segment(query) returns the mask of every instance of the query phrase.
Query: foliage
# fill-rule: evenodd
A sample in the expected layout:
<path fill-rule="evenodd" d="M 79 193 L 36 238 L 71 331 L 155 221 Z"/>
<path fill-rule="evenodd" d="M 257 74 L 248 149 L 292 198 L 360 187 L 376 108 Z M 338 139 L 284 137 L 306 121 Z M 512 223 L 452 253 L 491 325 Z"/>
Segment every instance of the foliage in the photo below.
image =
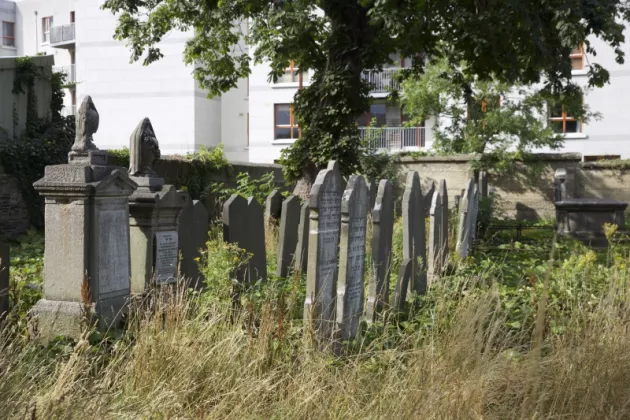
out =
<path fill-rule="evenodd" d="M 361 145 L 354 121 L 368 106 L 369 85 L 361 78 L 365 69 L 380 69 L 396 55 L 414 58 L 410 73 L 419 73 L 423 65 L 420 55 L 438 58 L 442 53 L 441 44 L 449 45 L 449 58 L 456 63 L 467 62 L 466 75 L 484 77 L 491 75 L 500 81 L 527 85 L 545 80 L 545 87 L 551 92 L 572 91 L 570 51 L 576 46 L 584 43 L 589 54 L 595 55 L 595 49 L 588 39 L 595 35 L 614 48 L 616 61 L 623 63 L 623 22 L 616 20 L 629 18 L 625 3 L 618 0 L 530 1 L 510 0 L 487 6 L 466 0 L 423 2 L 355 0 L 349 1 L 317 0 L 275 1 L 244 0 L 192 2 L 164 0 L 106 0 L 103 7 L 119 15 L 115 38 L 128 41 L 133 61 L 140 60 L 146 65 L 162 58 L 159 42 L 173 30 L 192 32 L 183 54 L 185 63 L 194 65 L 193 76 L 212 95 L 218 95 L 237 86 L 237 81 L 250 76 L 252 64 L 267 61 L 270 65 L 269 80 L 277 80 L 291 59 L 301 71 L 313 70 L 312 82 L 295 96 L 295 113 L 302 135 L 283 155 L 287 181 L 293 181 L 302 176 L 312 183 L 317 172 L 331 159 L 338 160 L 345 176 L 358 169 Z M 609 80 L 609 73 L 598 64 L 591 64 L 588 77 L 591 85 L 601 86 Z"/>
<path fill-rule="evenodd" d="M 231 166 L 224 153 L 224 147 L 222 143 L 212 147 L 201 146 L 200 150 L 186 155 L 186 160 L 191 161 L 195 161 L 203 163 L 205 165 L 210 165 L 213 169 L 218 170 L 230 168 Z"/>
<path fill-rule="evenodd" d="M 129 168 L 130 162 L 130 152 L 128 147 L 124 147 L 121 149 L 107 149 L 108 156 L 107 157 L 108 164 L 125 168 Z"/>
<path fill-rule="evenodd" d="M 380 132 L 377 128 L 376 130 L 370 130 L 368 135 L 363 139 L 359 162 L 360 173 L 363 174 L 368 182 L 377 182 L 383 179 L 387 179 L 395 183 L 398 179 L 398 173 L 401 168 L 397 164 L 397 155 L 393 155 L 385 151 L 380 151 L 375 147 L 374 142 L 380 136 Z"/>
<path fill-rule="evenodd" d="M 491 76 L 482 78 L 468 72 L 468 63 L 450 64 L 447 58 L 439 58 L 428 63 L 424 75 L 411 77 L 404 81 L 401 102 L 410 118 L 408 124 L 417 125 L 430 116 L 436 116 L 436 123 L 433 128 L 434 147 L 439 154 L 484 153 L 481 160 L 473 161 L 478 169 L 489 169 L 499 173 L 506 173 L 513 169 L 513 161 L 523 159 L 532 150 L 544 147 L 556 149 L 563 145 L 563 136 L 555 132 L 553 126 L 547 122 L 548 110 L 564 106 L 569 114 L 585 121 L 597 115 L 588 112 L 582 100 L 582 92 L 580 87 L 565 91 L 563 95 L 555 95 L 547 89 L 518 83 L 507 83 Z"/>
<path fill-rule="evenodd" d="M 235 193 L 245 198 L 253 197 L 258 201 L 261 206 L 264 206 L 267 198 L 272 191 L 276 189 L 276 186 L 274 173 L 269 172 L 257 179 L 252 177 L 247 173 L 239 173 L 236 178 L 236 186 L 231 188 L 222 183 L 214 183 L 211 187 L 212 191 L 220 201 L 224 202 Z M 286 191 L 282 193 L 286 196 Z"/>

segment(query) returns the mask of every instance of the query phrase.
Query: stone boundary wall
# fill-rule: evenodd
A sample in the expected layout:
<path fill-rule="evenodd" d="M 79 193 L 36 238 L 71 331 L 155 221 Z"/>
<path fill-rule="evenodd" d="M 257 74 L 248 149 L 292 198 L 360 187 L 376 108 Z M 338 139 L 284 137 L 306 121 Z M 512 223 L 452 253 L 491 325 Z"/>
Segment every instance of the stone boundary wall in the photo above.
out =
<path fill-rule="evenodd" d="M 5 237 L 10 238 L 14 238 L 26 232 L 30 226 L 29 213 L 18 184 L 14 178 L 4 172 L 0 165 L 0 239 Z"/>

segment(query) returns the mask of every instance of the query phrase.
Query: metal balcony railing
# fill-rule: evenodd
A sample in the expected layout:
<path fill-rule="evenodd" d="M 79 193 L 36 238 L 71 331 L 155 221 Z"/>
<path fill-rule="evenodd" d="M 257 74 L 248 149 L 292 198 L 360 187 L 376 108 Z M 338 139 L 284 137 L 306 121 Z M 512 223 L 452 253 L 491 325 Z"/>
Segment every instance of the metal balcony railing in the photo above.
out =
<path fill-rule="evenodd" d="M 425 147 L 425 127 L 360 127 L 361 137 L 369 140 L 369 144 L 375 149 L 380 150 L 393 150 L 416 149 Z"/>
<path fill-rule="evenodd" d="M 69 65 L 65 66 L 53 66 L 53 72 L 56 72 L 65 73 L 67 77 L 66 79 L 66 83 L 72 83 L 76 82 L 76 66 L 74 65 Z"/>
<path fill-rule="evenodd" d="M 75 41 L 75 23 L 65 25 L 53 26 L 50 29 L 50 45 L 69 43 Z"/>
<path fill-rule="evenodd" d="M 364 71 L 362 78 L 371 84 L 371 93 L 388 93 L 394 90 L 400 90 L 400 83 L 397 81 L 395 75 L 403 68 L 388 68 L 381 71 Z"/>

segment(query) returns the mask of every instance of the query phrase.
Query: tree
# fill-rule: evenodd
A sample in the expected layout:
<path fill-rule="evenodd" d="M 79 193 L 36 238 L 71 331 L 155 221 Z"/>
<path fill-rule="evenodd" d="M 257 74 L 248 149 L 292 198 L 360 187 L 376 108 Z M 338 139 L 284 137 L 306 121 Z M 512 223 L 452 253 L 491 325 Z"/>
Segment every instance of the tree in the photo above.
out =
<path fill-rule="evenodd" d="M 566 90 L 560 95 L 554 95 L 533 85 L 513 84 L 500 81 L 493 77 L 482 79 L 468 72 L 466 63 L 451 64 L 446 53 L 428 63 L 423 74 L 411 76 L 403 81 L 400 100 L 411 125 L 416 126 L 429 117 L 436 117 L 433 128 L 434 148 L 437 152 L 447 154 L 472 153 L 482 154 L 482 159 L 476 163 L 485 169 L 492 169 L 499 172 L 506 172 L 510 170 L 514 161 L 523 158 L 534 149 L 544 147 L 556 149 L 562 146 L 564 137 L 557 133 L 556 127 L 547 123 L 548 110 L 564 106 L 574 118 L 584 121 L 599 115 L 589 112 L 584 102 L 582 90 L 576 86 Z"/>
<path fill-rule="evenodd" d="M 413 58 L 412 74 L 422 71 L 422 55 L 437 56 L 440 42 L 450 46 L 452 62 L 468 62 L 466 72 L 481 77 L 493 75 L 496 80 L 526 84 L 544 82 L 547 91 L 560 92 L 571 86 L 571 64 L 569 55 L 572 48 L 583 43 L 590 54 L 596 53 L 586 37 L 593 35 L 600 37 L 614 48 L 618 62 L 623 62 L 623 20 L 628 20 L 628 13 L 624 0 L 269 0 L 106 0 L 103 7 L 120 14 L 115 37 L 128 40 L 133 60 L 143 59 L 146 65 L 162 57 L 158 44 L 171 30 L 189 31 L 192 35 L 184 50 L 184 62 L 195 65 L 193 75 L 211 95 L 217 95 L 235 86 L 238 80 L 249 75 L 253 61 L 269 60 L 271 67 L 270 79 L 277 80 L 291 59 L 303 71 L 313 69 L 312 83 L 295 96 L 295 114 L 301 129 L 301 138 L 282 155 L 286 175 L 291 181 L 303 176 L 309 183 L 329 159 L 338 159 L 345 175 L 357 170 L 361 147 L 355 120 L 369 105 L 369 86 L 362 79 L 362 72 L 367 69 L 381 70 L 394 53 Z M 609 80 L 608 71 L 594 64 L 589 71 L 590 84 L 601 85 Z M 253 55 L 237 47 L 244 42 L 253 47 Z M 241 30 L 241 22 L 248 22 L 248 31 Z"/>

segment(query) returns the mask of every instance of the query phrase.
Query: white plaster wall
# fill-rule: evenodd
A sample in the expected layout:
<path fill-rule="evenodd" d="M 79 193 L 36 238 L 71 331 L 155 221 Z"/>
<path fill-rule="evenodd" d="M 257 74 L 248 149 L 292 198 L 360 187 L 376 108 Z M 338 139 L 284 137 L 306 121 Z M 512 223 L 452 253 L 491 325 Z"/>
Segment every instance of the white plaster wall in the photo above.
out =
<path fill-rule="evenodd" d="M 10 1 L 4 0 L 0 0 L 0 25 L 2 21 L 9 22 L 13 22 L 16 24 L 15 26 L 16 46 L 14 47 L 3 46 L 2 37 L 3 36 L 2 32 L 3 28 L 0 26 L 0 57 L 11 57 L 20 55 L 18 49 L 19 34 L 21 29 L 17 22 L 16 5 L 15 3 Z"/>
<path fill-rule="evenodd" d="M 221 100 L 221 130 L 220 137 L 224 145 L 224 151 L 227 158 L 231 161 L 238 161 L 245 162 L 249 161 L 248 128 L 249 99 L 248 96 L 248 79 L 241 79 L 238 83 L 238 87 L 222 95 Z"/>

